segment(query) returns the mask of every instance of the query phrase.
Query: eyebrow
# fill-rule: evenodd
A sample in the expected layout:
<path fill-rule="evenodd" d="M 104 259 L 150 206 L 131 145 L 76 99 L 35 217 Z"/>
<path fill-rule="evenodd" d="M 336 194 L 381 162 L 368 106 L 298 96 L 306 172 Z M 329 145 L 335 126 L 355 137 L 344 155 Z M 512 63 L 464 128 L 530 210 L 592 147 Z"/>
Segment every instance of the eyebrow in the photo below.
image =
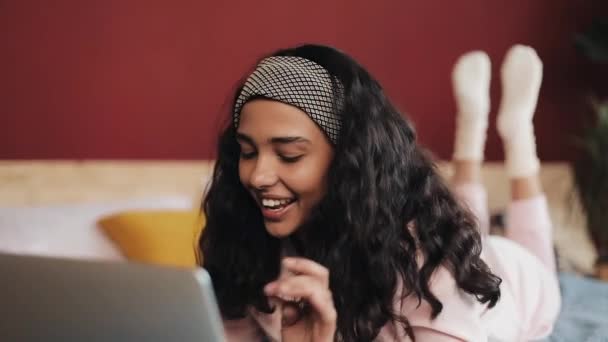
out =
<path fill-rule="evenodd" d="M 283 137 L 274 137 L 270 139 L 270 142 L 274 144 L 279 144 L 300 143 L 306 143 L 311 144 L 311 141 L 303 137 L 295 136 L 287 136 Z M 240 140 L 248 143 L 254 145 L 253 139 L 245 134 L 237 132 L 236 137 L 237 140 Z"/>
<path fill-rule="evenodd" d="M 310 140 L 307 139 L 302 137 L 294 136 L 292 137 L 275 137 L 271 139 L 272 144 L 273 143 L 283 144 L 294 143 L 306 143 L 311 144 Z"/>

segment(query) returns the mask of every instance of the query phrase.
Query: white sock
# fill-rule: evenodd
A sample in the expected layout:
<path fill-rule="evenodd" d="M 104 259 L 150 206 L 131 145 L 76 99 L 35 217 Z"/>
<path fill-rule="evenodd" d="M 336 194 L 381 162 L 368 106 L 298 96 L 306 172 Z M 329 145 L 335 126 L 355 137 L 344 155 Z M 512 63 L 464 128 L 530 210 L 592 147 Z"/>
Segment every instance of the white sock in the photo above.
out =
<path fill-rule="evenodd" d="M 502 85 L 502 96 L 497 119 L 497 129 L 503 141 L 505 156 L 505 163 L 507 174 L 512 178 L 531 176 L 538 172 L 540 163 L 536 153 L 536 146 L 532 119 L 535 111 L 542 79 L 542 62 L 532 47 L 520 45 L 515 45 L 507 53 L 501 69 Z"/>
<path fill-rule="evenodd" d="M 452 74 L 452 84 L 457 107 L 456 127 L 453 158 L 459 160 L 474 160 L 479 161 L 483 160 L 489 109 L 490 105 L 489 90 L 491 74 L 491 66 L 489 57 L 483 51 L 474 51 L 461 56 L 455 64 Z"/>

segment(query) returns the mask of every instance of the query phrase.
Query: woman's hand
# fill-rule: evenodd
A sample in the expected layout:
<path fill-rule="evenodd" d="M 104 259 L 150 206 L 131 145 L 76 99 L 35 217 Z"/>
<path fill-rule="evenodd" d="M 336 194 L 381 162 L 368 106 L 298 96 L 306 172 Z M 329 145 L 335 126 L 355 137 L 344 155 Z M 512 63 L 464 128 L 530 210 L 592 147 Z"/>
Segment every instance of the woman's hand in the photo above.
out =
<path fill-rule="evenodd" d="M 320 342 L 325 342 L 334 341 L 336 329 L 336 322 L 337 314 L 333 302 L 332 294 L 329 288 L 329 271 L 323 266 L 310 260 L 302 258 L 289 257 L 282 260 L 283 269 L 283 273 L 291 273 L 291 275 L 281 277 L 265 286 L 264 290 L 267 296 L 272 296 L 280 298 L 284 300 L 291 298 L 298 298 L 309 308 L 308 317 L 305 317 L 309 327 L 306 335 L 311 336 L 309 341 Z"/>

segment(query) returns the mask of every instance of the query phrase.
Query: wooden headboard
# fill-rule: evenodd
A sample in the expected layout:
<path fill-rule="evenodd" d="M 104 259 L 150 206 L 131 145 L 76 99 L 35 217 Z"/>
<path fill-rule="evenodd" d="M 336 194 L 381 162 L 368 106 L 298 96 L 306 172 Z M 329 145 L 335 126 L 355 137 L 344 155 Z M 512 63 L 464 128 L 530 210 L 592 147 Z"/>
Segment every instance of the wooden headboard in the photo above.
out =
<path fill-rule="evenodd" d="M 186 196 L 200 202 L 205 187 L 213 170 L 213 162 L 208 160 L 194 161 L 151 161 L 49 160 L 47 161 L 0 161 L 0 206 L 36 206 L 122 200 L 150 197 L 173 196 Z M 571 170 L 568 163 L 542 163 L 541 180 L 548 200 L 552 218 L 555 225 L 555 240 L 558 248 L 577 264 L 577 268 L 591 270 L 595 256 L 595 252 L 586 233 L 584 219 L 579 201 L 572 193 L 572 183 Z M 509 184 L 502 163 L 490 162 L 484 164 L 482 173 L 483 181 L 487 189 L 490 210 L 495 212 L 504 208 L 509 199 Z M 449 177 L 451 173 L 451 165 L 446 162 L 439 162 L 439 169 L 442 176 Z"/>
<path fill-rule="evenodd" d="M 87 160 L 83 161 L 61 160 L 51 161 L 0 161 L 0 206 L 31 206 L 109 201 L 159 196 L 188 196 L 198 201 L 202 195 L 204 187 L 212 172 L 213 163 L 209 161 L 107 161 Z"/>

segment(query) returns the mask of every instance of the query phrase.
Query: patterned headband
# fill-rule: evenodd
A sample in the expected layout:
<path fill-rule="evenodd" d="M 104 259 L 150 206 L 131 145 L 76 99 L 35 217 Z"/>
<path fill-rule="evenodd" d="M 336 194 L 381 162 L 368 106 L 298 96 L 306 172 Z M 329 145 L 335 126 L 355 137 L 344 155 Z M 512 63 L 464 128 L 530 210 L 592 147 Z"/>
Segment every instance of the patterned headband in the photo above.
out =
<path fill-rule="evenodd" d="M 337 113 L 343 107 L 343 86 L 334 76 L 334 81 L 337 86 L 335 94 L 331 76 L 325 68 L 307 59 L 294 56 L 274 56 L 263 59 L 246 81 L 235 103 L 233 115 L 234 125 L 238 128 L 241 110 L 245 103 L 253 97 L 261 96 L 295 106 L 302 110 L 320 127 L 333 143 L 337 143 L 341 127 L 341 120 Z"/>

